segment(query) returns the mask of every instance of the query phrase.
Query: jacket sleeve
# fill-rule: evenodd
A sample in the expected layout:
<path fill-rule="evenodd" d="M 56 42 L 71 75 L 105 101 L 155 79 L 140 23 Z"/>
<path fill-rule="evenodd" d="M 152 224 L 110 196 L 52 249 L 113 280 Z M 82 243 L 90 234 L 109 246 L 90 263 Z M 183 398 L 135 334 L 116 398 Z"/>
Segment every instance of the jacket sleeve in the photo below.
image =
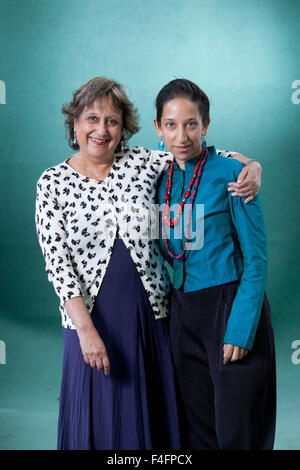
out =
<path fill-rule="evenodd" d="M 216 149 L 216 153 L 221 156 L 230 158 L 231 157 L 235 154 L 239 152 L 237 152 L 224 150 Z"/>
<path fill-rule="evenodd" d="M 252 348 L 261 311 L 264 297 L 264 292 L 267 274 L 267 264 L 268 260 L 267 249 L 267 244 L 262 206 L 259 194 L 248 204 L 244 203 L 245 198 L 233 197 L 229 196 L 229 202 L 232 219 L 237 233 L 243 257 L 244 269 L 237 292 L 234 300 L 229 318 L 225 335 L 224 342 L 242 347 L 248 349 Z"/>
<path fill-rule="evenodd" d="M 35 216 L 36 229 L 38 238 L 46 264 L 45 269 L 48 276 L 48 280 L 52 282 L 56 293 L 59 297 L 62 305 L 68 300 L 74 297 L 83 295 L 77 275 L 74 273 L 67 241 L 67 232 L 65 226 L 62 209 L 55 196 L 55 188 L 52 184 L 50 175 L 44 172 L 37 182 Z"/>

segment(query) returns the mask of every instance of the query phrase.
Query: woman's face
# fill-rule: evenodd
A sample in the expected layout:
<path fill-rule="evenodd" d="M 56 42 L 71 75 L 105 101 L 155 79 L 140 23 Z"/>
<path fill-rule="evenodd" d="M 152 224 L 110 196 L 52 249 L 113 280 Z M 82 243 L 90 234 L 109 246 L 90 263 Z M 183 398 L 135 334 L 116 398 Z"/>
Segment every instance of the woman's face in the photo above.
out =
<path fill-rule="evenodd" d="M 155 127 L 159 136 L 163 137 L 166 145 L 175 158 L 178 163 L 189 160 L 200 154 L 202 149 L 201 142 L 201 137 L 206 135 L 209 123 L 204 127 L 201 116 L 198 108 L 198 104 L 184 97 L 178 97 L 169 101 L 164 105 L 160 125 L 154 120 Z"/>
<path fill-rule="evenodd" d="M 74 127 L 78 144 L 80 148 L 80 154 L 89 158 L 102 158 L 109 159 L 113 158 L 115 150 L 121 139 L 123 127 L 122 115 L 122 111 L 114 108 L 111 103 L 110 99 L 104 97 L 95 101 L 91 107 L 86 107 L 80 115 L 74 122 Z"/>

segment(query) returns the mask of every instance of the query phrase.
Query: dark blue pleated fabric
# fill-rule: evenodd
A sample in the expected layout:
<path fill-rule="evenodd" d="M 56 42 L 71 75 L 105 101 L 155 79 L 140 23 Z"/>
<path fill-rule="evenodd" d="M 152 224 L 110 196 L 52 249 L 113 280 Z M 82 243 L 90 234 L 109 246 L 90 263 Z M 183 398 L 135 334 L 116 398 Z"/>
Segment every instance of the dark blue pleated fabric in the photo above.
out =
<path fill-rule="evenodd" d="M 105 344 L 110 361 L 111 371 L 109 376 L 91 367 L 84 362 L 76 330 L 63 329 L 64 351 L 58 429 L 58 449 L 103 449 L 107 450 L 172 449 L 180 449 L 179 427 L 175 387 L 167 319 L 156 320 L 141 280 L 129 252 L 120 238 L 116 238 L 111 259 L 109 264 L 92 312 L 93 321 Z"/>

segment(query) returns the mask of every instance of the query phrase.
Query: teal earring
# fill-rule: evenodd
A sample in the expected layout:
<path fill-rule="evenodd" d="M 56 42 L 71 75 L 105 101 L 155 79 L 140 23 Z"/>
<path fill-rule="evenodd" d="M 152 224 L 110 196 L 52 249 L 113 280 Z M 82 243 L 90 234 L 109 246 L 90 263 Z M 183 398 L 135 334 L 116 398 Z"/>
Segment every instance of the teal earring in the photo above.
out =
<path fill-rule="evenodd" d="M 158 145 L 159 150 L 162 151 L 164 150 L 165 146 L 163 138 L 161 136 L 161 139 Z"/>

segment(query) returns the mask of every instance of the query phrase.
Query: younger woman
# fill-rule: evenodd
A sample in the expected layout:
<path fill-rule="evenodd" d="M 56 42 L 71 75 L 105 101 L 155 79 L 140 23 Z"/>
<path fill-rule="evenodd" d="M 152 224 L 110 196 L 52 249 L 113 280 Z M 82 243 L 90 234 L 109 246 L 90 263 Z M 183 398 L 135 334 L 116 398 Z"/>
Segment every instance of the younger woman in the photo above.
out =
<path fill-rule="evenodd" d="M 214 147 L 207 147 L 202 140 L 206 134 L 210 122 L 209 111 L 209 101 L 205 93 L 195 84 L 185 79 L 172 80 L 159 93 L 156 100 L 157 114 L 155 125 L 159 136 L 163 138 L 174 159 L 161 178 L 158 190 L 159 203 L 163 206 L 161 222 L 161 245 L 165 258 L 173 266 L 173 289 L 171 295 L 170 326 L 172 352 L 184 410 L 183 432 L 184 446 L 195 449 L 272 449 L 274 438 L 276 398 L 274 343 L 268 300 L 264 292 L 267 272 L 267 246 L 262 209 L 259 195 L 246 205 L 245 198 L 232 198 L 227 189 L 229 182 L 236 180 L 242 167 L 238 161 L 218 155 Z"/>

